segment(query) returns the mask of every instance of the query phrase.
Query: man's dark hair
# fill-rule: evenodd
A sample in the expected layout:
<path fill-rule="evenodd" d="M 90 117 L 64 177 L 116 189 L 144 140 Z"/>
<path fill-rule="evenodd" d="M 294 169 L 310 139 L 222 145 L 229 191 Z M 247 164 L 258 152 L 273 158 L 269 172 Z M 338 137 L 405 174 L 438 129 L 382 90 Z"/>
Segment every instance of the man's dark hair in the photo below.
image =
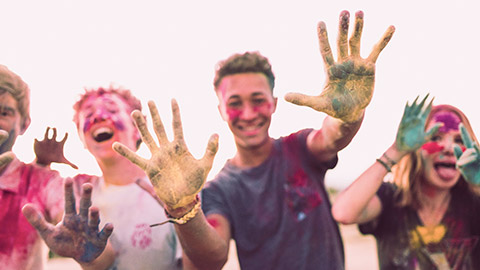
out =
<path fill-rule="evenodd" d="M 262 56 L 259 52 L 246 52 L 242 54 L 235 54 L 231 56 L 225 60 L 221 61 L 217 64 L 214 82 L 214 86 L 216 91 L 221 81 L 225 76 L 243 73 L 263 73 L 267 77 L 272 93 L 274 87 L 275 81 L 275 77 L 273 73 L 271 65 L 266 57 Z"/>

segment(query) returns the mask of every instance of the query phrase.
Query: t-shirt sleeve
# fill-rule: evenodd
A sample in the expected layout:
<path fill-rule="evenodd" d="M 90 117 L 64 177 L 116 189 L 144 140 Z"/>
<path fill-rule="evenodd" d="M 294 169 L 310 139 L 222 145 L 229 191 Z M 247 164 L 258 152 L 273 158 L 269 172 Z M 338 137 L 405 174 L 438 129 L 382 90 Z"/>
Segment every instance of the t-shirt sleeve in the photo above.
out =
<path fill-rule="evenodd" d="M 395 188 L 393 184 L 383 182 L 376 194 L 379 198 L 382 206 L 381 214 L 376 218 L 366 223 L 360 224 L 358 225 L 359 229 L 362 234 L 371 234 L 376 235 L 378 232 L 378 230 L 381 226 L 383 216 L 384 218 L 384 213 L 390 213 L 394 205 L 394 198 Z"/>
<path fill-rule="evenodd" d="M 304 158 L 309 165 L 317 168 L 320 170 L 326 170 L 333 169 L 337 165 L 338 161 L 338 155 L 336 155 L 331 159 L 327 161 L 319 161 L 315 155 L 308 150 L 307 143 L 307 139 L 310 133 L 314 131 L 314 129 L 304 129 L 294 133 L 287 137 L 287 142 L 292 140 L 289 138 L 296 138 L 298 142 L 294 143 L 288 143 L 294 147 L 300 146 L 301 153 L 304 153 Z"/>
<path fill-rule="evenodd" d="M 51 223 L 57 223 L 61 220 L 54 220 L 60 218 L 63 213 L 64 209 L 64 188 L 63 184 L 64 180 L 57 171 L 44 169 L 42 168 L 37 171 L 35 177 L 36 181 L 40 182 L 42 187 L 42 196 L 45 207 L 45 213 Z"/>
<path fill-rule="evenodd" d="M 204 189 L 201 191 L 202 209 L 206 217 L 207 215 L 214 214 L 219 214 L 225 217 L 230 223 L 232 222 L 231 217 L 227 208 L 227 202 L 224 197 L 223 193 L 220 188 L 216 183 L 212 181 L 207 183 Z"/>

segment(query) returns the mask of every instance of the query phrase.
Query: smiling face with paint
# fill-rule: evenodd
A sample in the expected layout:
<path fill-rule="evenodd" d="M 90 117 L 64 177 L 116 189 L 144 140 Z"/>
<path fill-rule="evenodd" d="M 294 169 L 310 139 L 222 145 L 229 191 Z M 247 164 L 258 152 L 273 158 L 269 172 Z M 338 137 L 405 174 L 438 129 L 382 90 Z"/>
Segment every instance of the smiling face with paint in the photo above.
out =
<path fill-rule="evenodd" d="M 114 93 L 103 93 L 100 95 L 90 95 L 82 104 L 78 113 L 78 133 L 84 145 L 97 159 L 101 159 L 115 157 L 121 157 L 112 148 L 112 144 L 116 141 L 120 142 L 133 150 L 137 149 L 137 142 L 140 137 L 129 114 L 132 110 L 122 97 Z"/>
<path fill-rule="evenodd" d="M 455 168 L 456 160 L 453 150 L 455 143 L 464 149 L 463 143 L 459 129 L 459 124 L 461 123 L 461 119 L 457 114 L 452 111 L 446 110 L 440 110 L 433 114 L 427 126 L 428 129 L 437 123 L 441 123 L 442 125 L 438 131 L 433 135 L 429 142 L 425 143 L 421 148 L 421 154 L 424 164 L 424 173 L 427 183 L 434 187 L 442 189 L 449 189 L 455 185 L 460 177 L 460 172 Z"/>
<path fill-rule="evenodd" d="M 271 116 L 275 111 L 278 98 L 274 98 L 267 77 L 262 73 L 237 73 L 239 74 L 229 75 L 222 78 L 216 92 L 219 99 L 219 105 L 218 107 L 223 119 L 228 123 L 229 127 L 233 134 L 237 147 L 248 149 L 256 149 L 268 143 L 270 138 L 268 132 L 271 121 Z"/>

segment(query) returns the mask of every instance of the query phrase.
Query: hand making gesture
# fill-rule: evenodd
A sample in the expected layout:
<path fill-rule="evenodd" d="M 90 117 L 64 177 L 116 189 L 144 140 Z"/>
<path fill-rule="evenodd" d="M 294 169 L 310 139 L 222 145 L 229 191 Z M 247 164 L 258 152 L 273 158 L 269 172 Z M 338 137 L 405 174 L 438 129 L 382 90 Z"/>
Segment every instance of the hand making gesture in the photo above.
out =
<path fill-rule="evenodd" d="M 64 138 L 60 141 L 56 141 L 57 132 L 56 128 L 51 129 L 53 130 L 52 138 L 49 138 L 49 132 L 51 128 L 49 126 L 46 130 L 43 141 L 39 141 L 35 138 L 34 145 L 34 150 L 36 157 L 36 163 L 41 165 L 48 166 L 53 162 L 57 163 L 61 163 L 69 165 L 75 169 L 79 169 L 76 165 L 67 160 L 64 155 L 64 145 L 68 137 L 68 133 L 65 134 Z"/>
<path fill-rule="evenodd" d="M 14 153 L 12 151 L 8 151 L 6 152 L 1 154 L 0 157 L 0 169 L 2 168 L 13 160 L 15 157 Z M 0 130 L 0 144 L 1 144 L 7 139 L 9 135 L 7 131 L 4 130 Z"/>
<path fill-rule="evenodd" d="M 148 176 L 152 183 L 156 193 L 170 214 L 177 209 L 181 209 L 191 204 L 195 201 L 195 197 L 202 188 L 206 180 L 207 175 L 212 166 L 213 160 L 218 148 L 218 135 L 212 135 L 209 141 L 204 157 L 199 160 L 195 159 L 188 150 L 184 139 L 181 119 L 179 109 L 177 102 L 173 99 L 171 104 L 173 117 L 173 129 L 174 137 L 173 141 L 169 141 L 165 132 L 164 127 L 154 102 L 150 101 L 148 104 L 151 114 L 154 130 L 158 139 L 158 146 L 147 128 L 144 116 L 138 111 L 133 111 L 132 116 L 141 135 L 143 141 L 149 149 L 152 155 L 150 160 L 144 159 L 120 143 L 116 142 L 113 146 L 116 151 L 144 170 Z"/>
<path fill-rule="evenodd" d="M 437 123 L 427 131 L 425 131 L 426 120 L 431 110 L 433 98 L 425 108 L 425 103 L 429 95 L 427 94 L 419 104 L 417 104 L 418 96 L 410 106 L 407 101 L 407 103 L 397 132 L 395 144 L 398 151 L 407 153 L 412 152 L 418 149 L 430 139 L 438 130 L 441 126 L 441 124 Z"/>
<path fill-rule="evenodd" d="M 100 232 L 98 227 L 100 221 L 98 208 L 94 207 L 90 208 L 92 187 L 89 183 L 83 185 L 78 215 L 76 210 L 72 179 L 65 179 L 65 214 L 62 221 L 56 225 L 48 223 L 38 209 L 32 204 L 27 204 L 23 207 L 22 212 L 32 226 L 35 227 L 49 248 L 55 253 L 61 256 L 70 257 L 74 259 L 81 264 L 87 264 L 91 262 L 101 254 L 105 248 L 107 241 L 113 230 L 113 224 L 106 224 Z"/>
<path fill-rule="evenodd" d="M 459 126 L 461 133 L 462 140 L 466 148 L 465 152 L 457 145 L 454 146 L 454 152 L 457 160 L 456 165 L 466 180 L 476 185 L 480 185 L 480 150 L 478 145 L 470 136 L 462 122 Z"/>
<path fill-rule="evenodd" d="M 362 11 L 358 11 L 355 15 L 355 20 L 354 31 L 348 41 L 347 40 L 349 25 L 349 19 L 350 15 L 348 11 L 342 11 L 340 15 L 339 30 L 337 42 L 337 47 L 338 61 L 335 62 L 328 40 L 326 25 L 323 21 L 318 24 L 318 35 L 321 53 L 324 61 L 327 77 L 324 89 L 319 96 L 309 96 L 298 93 L 290 93 L 285 96 L 286 101 L 299 105 L 307 106 L 348 123 L 360 120 L 363 116 L 364 110 L 371 100 L 373 94 L 375 77 L 375 63 L 380 53 L 386 46 L 390 40 L 395 30 L 394 26 L 389 27 L 381 39 L 374 47 L 369 56 L 364 60 L 360 55 L 360 42 L 364 20 L 364 15 Z"/>

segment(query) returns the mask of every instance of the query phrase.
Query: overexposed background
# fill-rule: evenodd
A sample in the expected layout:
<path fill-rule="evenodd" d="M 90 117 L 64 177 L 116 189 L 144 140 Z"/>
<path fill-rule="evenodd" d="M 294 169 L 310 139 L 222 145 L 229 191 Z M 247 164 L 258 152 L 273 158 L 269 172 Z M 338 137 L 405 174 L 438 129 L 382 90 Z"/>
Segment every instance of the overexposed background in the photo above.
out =
<path fill-rule="evenodd" d="M 0 43 L 0 62 L 22 76 L 32 89 L 31 115 L 32 123 L 26 134 L 18 138 L 14 151 L 25 162 L 33 160 L 33 138 L 42 138 L 47 125 L 57 127 L 60 139 L 66 131 L 71 134 L 65 148 L 66 156 L 80 167 L 79 172 L 99 174 L 95 159 L 82 147 L 72 120 L 72 106 L 85 87 L 108 86 L 111 82 L 128 88 L 141 99 L 147 115 L 146 100 L 155 100 L 166 126 L 170 133 L 170 98 L 176 98 L 180 104 L 186 141 L 193 154 L 199 158 L 203 155 L 209 136 L 213 133 L 220 134 L 220 148 L 209 178 L 213 177 L 235 151 L 233 140 L 227 126 L 221 119 L 217 110 L 217 100 L 213 90 L 214 65 L 236 52 L 259 51 L 270 59 L 277 78 L 274 94 L 281 98 L 270 129 L 272 137 L 278 137 L 306 127 L 319 128 L 325 115 L 304 107 L 298 107 L 284 101 L 283 97 L 287 92 L 296 91 L 314 95 L 320 93 L 325 77 L 316 34 L 316 23 L 321 20 L 326 22 L 331 45 L 335 52 L 339 13 L 345 9 L 351 12 L 351 29 L 355 11 L 362 10 L 366 13 L 362 41 L 362 56 L 366 57 L 390 24 L 396 27 L 396 33 L 377 61 L 377 77 L 374 97 L 368 108 L 362 128 L 349 146 L 341 152 L 338 166 L 327 174 L 327 185 L 342 188 L 348 184 L 374 161 L 393 141 L 406 101 L 427 93 L 434 95 L 436 103 L 449 103 L 461 108 L 470 119 L 475 131 L 480 127 L 480 117 L 478 113 L 479 27 L 478 15 L 480 4 L 474 0 L 440 1 L 357 1 L 285 1 L 279 0 L 245 1 L 138 1 L 49 0 L 43 1 L 4 1 L 0 3 L 0 23 L 3 38 Z M 64 165 L 53 166 L 66 176 L 78 173 Z M 149 156 L 144 146 L 139 153 Z"/>

